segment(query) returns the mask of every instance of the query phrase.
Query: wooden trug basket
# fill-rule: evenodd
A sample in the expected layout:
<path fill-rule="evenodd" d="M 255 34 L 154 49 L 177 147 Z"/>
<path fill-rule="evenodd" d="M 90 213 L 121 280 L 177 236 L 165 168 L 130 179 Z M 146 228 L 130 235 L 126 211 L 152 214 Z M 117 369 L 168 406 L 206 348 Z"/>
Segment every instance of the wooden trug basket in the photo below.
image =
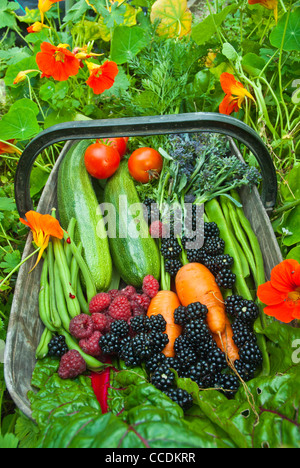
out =
<path fill-rule="evenodd" d="M 266 279 L 269 279 L 272 268 L 282 261 L 281 253 L 268 216 L 276 201 L 277 187 L 276 173 L 268 151 L 258 136 L 251 128 L 234 118 L 214 113 L 192 113 L 185 114 L 124 119 L 112 119 L 96 121 L 73 122 L 57 125 L 43 132 L 28 145 L 20 159 L 16 176 L 15 187 L 16 202 L 20 217 L 24 217 L 26 212 L 33 208 L 30 196 L 30 172 L 36 158 L 42 150 L 54 143 L 64 141 L 65 145 L 51 173 L 40 198 L 37 211 L 43 214 L 49 213 L 53 207 L 57 207 L 57 178 L 60 163 L 74 142 L 83 139 L 126 136 L 146 136 L 161 134 L 207 132 L 224 134 L 228 136 L 233 154 L 243 159 L 234 139 L 247 146 L 257 159 L 260 165 L 263 179 L 262 194 L 260 195 L 256 187 L 251 189 L 244 187 L 240 192 L 244 210 L 260 243 L 264 259 Z M 30 405 L 27 395 L 28 391 L 35 389 L 31 386 L 31 378 L 36 363 L 35 354 L 44 326 L 39 317 L 38 299 L 42 262 L 29 274 L 35 262 L 34 256 L 20 268 L 15 288 L 7 334 L 4 361 L 4 372 L 7 389 L 18 408 L 28 417 L 32 418 Z M 32 234 L 29 232 L 22 258 L 24 259 L 33 251 Z"/>

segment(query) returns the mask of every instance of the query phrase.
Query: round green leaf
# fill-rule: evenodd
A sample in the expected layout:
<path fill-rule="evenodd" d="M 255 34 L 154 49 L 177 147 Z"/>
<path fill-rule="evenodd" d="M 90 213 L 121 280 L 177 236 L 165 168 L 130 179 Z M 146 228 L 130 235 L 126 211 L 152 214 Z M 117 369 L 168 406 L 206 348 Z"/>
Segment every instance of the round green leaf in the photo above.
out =
<path fill-rule="evenodd" d="M 115 61 L 117 64 L 121 64 L 125 63 L 132 57 L 138 54 L 148 43 L 147 39 L 147 35 L 144 29 L 140 27 L 136 26 L 131 27 L 125 26 L 119 26 L 115 28 L 111 44 L 111 60 Z"/>
<path fill-rule="evenodd" d="M 40 130 L 35 113 L 32 109 L 20 108 L 10 110 L 6 115 L 4 115 L 0 122 L 0 139 L 3 140 L 16 139 L 14 140 L 22 141 L 27 140 L 37 135 Z"/>
<path fill-rule="evenodd" d="M 291 50 L 300 51 L 300 8 L 295 9 L 297 10 L 287 12 L 280 20 L 277 25 L 273 30 L 270 35 L 270 43 L 275 47 L 280 48 L 283 40 L 283 50 L 288 51 L 293 51 Z"/>

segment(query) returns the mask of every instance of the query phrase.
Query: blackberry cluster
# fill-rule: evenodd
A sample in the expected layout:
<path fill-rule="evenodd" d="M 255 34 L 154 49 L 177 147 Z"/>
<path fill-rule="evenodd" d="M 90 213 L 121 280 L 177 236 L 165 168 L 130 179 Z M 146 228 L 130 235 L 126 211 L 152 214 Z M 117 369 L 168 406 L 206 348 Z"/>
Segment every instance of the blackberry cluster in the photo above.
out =
<path fill-rule="evenodd" d="M 113 323 L 109 332 L 102 336 L 98 342 L 103 354 L 116 355 L 124 360 L 125 364 L 129 366 L 136 366 L 144 361 L 148 361 L 163 350 L 169 341 L 167 334 L 165 333 L 166 323 L 162 315 L 158 315 L 149 317 L 144 315 L 139 315 L 134 317 L 130 320 L 130 324 L 122 320 L 118 320 Z"/>
<path fill-rule="evenodd" d="M 175 277 L 177 273 L 182 266 L 182 262 L 177 258 L 173 258 L 175 259 L 167 259 L 164 266 L 166 272 L 170 274 L 171 277 Z"/>
<path fill-rule="evenodd" d="M 179 244 L 177 239 L 173 237 L 168 237 L 170 238 L 163 238 L 161 244 L 161 252 L 162 256 L 166 259 L 175 259 L 179 257 L 182 251 L 182 249 L 180 245 Z"/>
<path fill-rule="evenodd" d="M 233 320 L 232 326 L 233 334 L 233 339 L 239 350 L 240 359 L 234 364 L 237 370 L 243 380 L 247 381 L 253 378 L 256 370 L 262 363 L 262 354 L 259 348 L 253 326 L 255 321 L 259 315 L 259 310 L 257 304 L 253 301 L 245 299 L 237 295 L 230 295 L 225 301 L 225 308 L 226 312 Z"/>
<path fill-rule="evenodd" d="M 216 275 L 216 282 L 219 287 L 223 287 L 225 289 L 232 289 L 234 285 L 236 280 L 236 276 L 230 269 L 225 267 Z"/>
<path fill-rule="evenodd" d="M 54 336 L 53 336 L 48 344 L 48 356 L 51 357 L 56 357 L 60 358 L 69 351 L 68 347 L 65 340 L 65 336 L 63 335 L 56 335 Z"/>

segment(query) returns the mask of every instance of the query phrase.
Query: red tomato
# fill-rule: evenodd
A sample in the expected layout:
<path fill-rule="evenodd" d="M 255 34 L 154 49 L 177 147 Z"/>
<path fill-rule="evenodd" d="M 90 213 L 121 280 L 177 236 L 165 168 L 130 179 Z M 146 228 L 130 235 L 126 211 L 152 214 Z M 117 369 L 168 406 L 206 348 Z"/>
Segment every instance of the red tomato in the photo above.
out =
<path fill-rule="evenodd" d="M 115 148 L 119 152 L 120 156 L 121 160 L 122 159 L 127 149 L 127 144 L 128 138 L 126 137 L 118 137 L 114 138 L 106 138 L 96 141 L 98 142 L 109 145 Z"/>
<path fill-rule="evenodd" d="M 129 158 L 128 163 L 128 168 L 131 175 L 134 179 L 140 182 L 145 183 L 154 178 L 157 178 L 161 171 L 163 166 L 163 159 L 159 152 L 149 147 L 144 147 L 136 149 Z"/>
<path fill-rule="evenodd" d="M 120 156 L 117 150 L 112 146 L 106 145 L 102 143 L 94 143 L 88 147 L 85 153 L 84 158 L 85 165 L 88 172 L 91 176 L 100 179 L 104 179 L 108 178 L 118 169 L 120 162 Z"/>

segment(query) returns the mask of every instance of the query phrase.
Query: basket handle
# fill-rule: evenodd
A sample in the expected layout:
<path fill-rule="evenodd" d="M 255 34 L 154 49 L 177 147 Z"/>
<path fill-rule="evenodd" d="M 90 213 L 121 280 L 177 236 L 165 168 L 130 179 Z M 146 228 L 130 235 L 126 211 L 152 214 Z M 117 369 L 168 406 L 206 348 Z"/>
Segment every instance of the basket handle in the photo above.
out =
<path fill-rule="evenodd" d="M 147 136 L 163 134 L 207 132 L 224 134 L 231 137 L 246 145 L 256 158 L 260 166 L 262 178 L 262 187 L 261 200 L 266 210 L 271 211 L 276 203 L 277 193 L 277 179 L 274 165 L 268 150 L 259 135 L 250 127 L 236 118 L 222 114 L 214 113 L 199 112 L 182 114 L 125 118 L 71 122 L 64 123 L 53 126 L 40 133 L 28 144 L 20 158 L 15 175 L 15 200 L 20 217 L 24 217 L 26 212 L 33 209 L 33 204 L 30 195 L 30 176 L 33 165 L 36 159 L 41 152 L 52 144 L 70 140 L 93 139 L 97 138 Z"/>

